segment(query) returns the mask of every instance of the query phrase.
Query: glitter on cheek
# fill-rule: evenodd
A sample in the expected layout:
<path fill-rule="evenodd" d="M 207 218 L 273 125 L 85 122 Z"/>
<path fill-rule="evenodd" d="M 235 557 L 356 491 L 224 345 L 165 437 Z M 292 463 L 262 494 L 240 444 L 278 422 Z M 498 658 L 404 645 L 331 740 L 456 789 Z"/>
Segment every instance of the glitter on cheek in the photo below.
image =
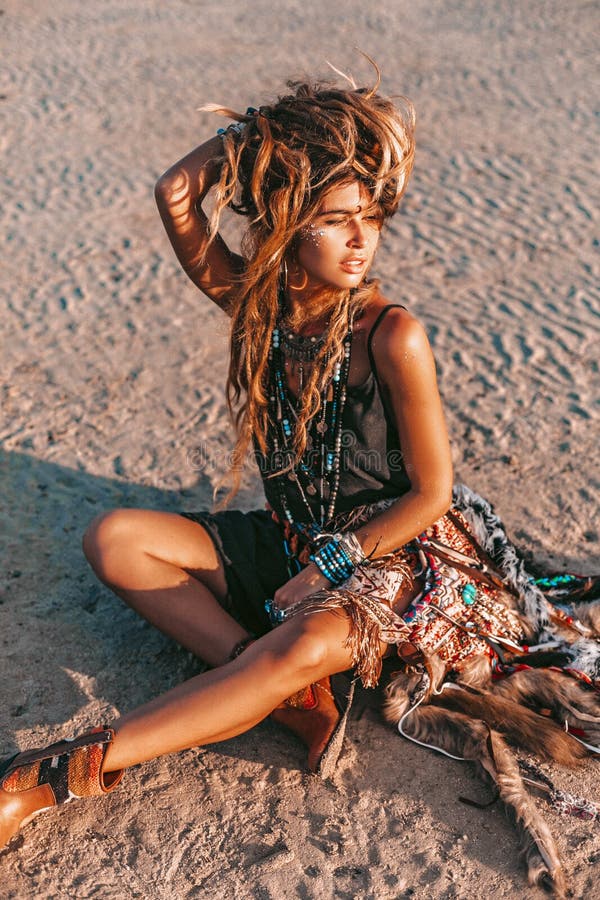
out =
<path fill-rule="evenodd" d="M 302 230 L 302 237 L 307 241 L 311 243 L 316 247 L 320 246 L 321 239 L 325 234 L 325 229 L 318 229 L 314 223 L 312 223 Z"/>

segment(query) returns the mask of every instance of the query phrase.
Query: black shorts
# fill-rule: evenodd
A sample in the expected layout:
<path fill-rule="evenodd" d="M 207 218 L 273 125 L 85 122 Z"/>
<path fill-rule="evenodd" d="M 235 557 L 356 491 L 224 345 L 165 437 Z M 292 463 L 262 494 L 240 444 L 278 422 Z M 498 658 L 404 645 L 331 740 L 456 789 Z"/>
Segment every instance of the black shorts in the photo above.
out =
<path fill-rule="evenodd" d="M 222 606 L 236 620 L 254 634 L 261 635 L 270 630 L 271 626 L 264 604 L 289 578 L 281 528 L 272 518 L 271 513 L 266 510 L 257 510 L 246 513 L 235 510 L 212 513 L 205 511 L 180 513 L 185 517 L 202 525 L 211 537 L 224 568 L 228 591 Z"/>

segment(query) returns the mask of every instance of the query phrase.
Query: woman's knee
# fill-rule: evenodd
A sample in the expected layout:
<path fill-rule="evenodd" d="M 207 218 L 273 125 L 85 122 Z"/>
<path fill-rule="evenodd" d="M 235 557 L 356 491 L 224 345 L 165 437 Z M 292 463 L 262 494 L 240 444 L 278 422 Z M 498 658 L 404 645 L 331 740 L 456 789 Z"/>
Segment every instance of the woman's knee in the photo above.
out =
<path fill-rule="evenodd" d="M 289 634 L 281 644 L 274 648 L 274 653 L 281 663 L 297 672 L 305 673 L 309 681 L 313 676 L 317 677 L 347 668 L 349 664 L 349 651 L 345 646 L 350 624 L 344 615 L 316 614 L 295 617 L 290 622 Z M 279 630 L 283 639 L 284 627 Z"/>
<path fill-rule="evenodd" d="M 134 510 L 117 509 L 103 513 L 93 519 L 84 534 L 82 542 L 83 551 L 92 568 L 101 579 L 109 582 L 113 581 L 120 566 L 119 560 L 122 560 L 125 556 L 130 558 L 132 553 L 139 544 L 139 539 L 133 526 Z"/>

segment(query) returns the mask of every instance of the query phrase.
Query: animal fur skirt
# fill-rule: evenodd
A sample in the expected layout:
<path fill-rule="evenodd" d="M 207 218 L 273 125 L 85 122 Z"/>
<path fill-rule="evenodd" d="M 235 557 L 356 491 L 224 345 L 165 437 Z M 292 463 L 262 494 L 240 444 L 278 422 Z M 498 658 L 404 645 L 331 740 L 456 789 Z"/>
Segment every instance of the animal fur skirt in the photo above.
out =
<path fill-rule="evenodd" d="M 380 644 L 383 640 L 399 658 L 386 692 L 384 715 L 406 738 L 457 759 L 471 760 L 485 780 L 491 780 L 516 825 L 531 884 L 543 884 L 560 897 L 566 888 L 560 862 L 549 828 L 529 798 L 525 784 L 545 793 L 557 811 L 600 822 L 600 804 L 557 791 L 545 774 L 525 760 L 517 761 L 507 743 L 567 765 L 577 765 L 587 756 L 600 753 L 600 578 L 569 574 L 535 577 L 526 566 L 488 502 L 463 485 L 455 487 L 452 509 L 408 545 L 359 567 L 342 586 L 315 593 L 286 611 L 288 616 L 338 608 L 351 620 L 348 642 L 355 671 L 365 687 L 375 687 L 381 676 Z M 353 529 L 394 502 L 388 500 L 339 517 L 331 531 Z"/>

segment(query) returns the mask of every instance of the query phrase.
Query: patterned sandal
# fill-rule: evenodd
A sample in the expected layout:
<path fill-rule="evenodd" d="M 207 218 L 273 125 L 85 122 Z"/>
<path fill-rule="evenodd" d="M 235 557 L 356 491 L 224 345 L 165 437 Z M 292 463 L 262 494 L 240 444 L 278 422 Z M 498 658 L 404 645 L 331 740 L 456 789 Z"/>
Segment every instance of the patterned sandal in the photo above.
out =
<path fill-rule="evenodd" d="M 0 763 L 0 847 L 4 846 L 19 830 L 39 813 L 54 806 L 84 797 L 99 796 L 112 791 L 122 779 L 123 770 L 106 773 L 102 769 L 107 748 L 114 738 L 114 731 L 109 728 L 99 728 L 73 740 L 60 741 L 47 747 L 22 752 Z"/>

